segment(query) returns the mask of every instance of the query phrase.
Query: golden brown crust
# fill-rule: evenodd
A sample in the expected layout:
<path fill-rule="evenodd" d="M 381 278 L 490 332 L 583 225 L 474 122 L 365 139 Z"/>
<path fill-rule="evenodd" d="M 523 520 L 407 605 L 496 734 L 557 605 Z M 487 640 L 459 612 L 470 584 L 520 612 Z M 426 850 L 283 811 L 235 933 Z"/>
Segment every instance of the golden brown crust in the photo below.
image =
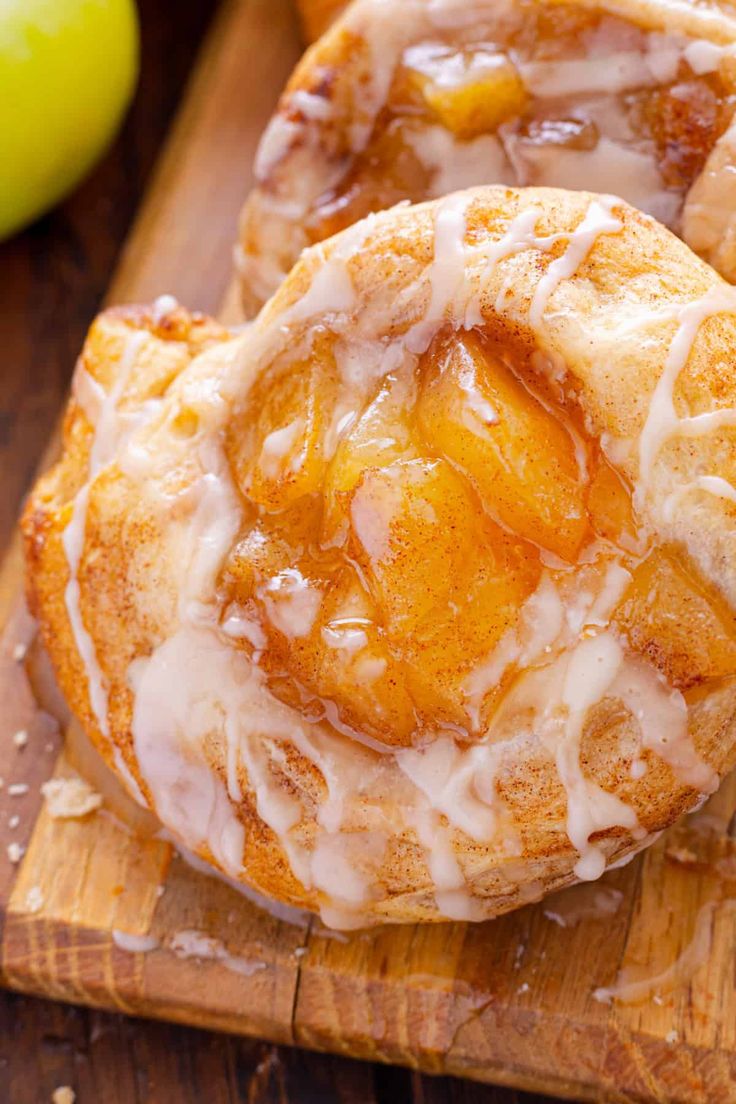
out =
<path fill-rule="evenodd" d="M 308 349 L 315 332 L 384 352 L 425 321 L 432 298 L 436 219 L 451 208 L 436 202 L 384 213 L 306 253 L 249 331 L 232 338 L 216 324 L 182 315 L 173 330 L 152 325 L 149 313 L 107 312 L 93 326 L 77 372 L 77 395 L 82 368 L 108 389 L 114 386 L 127 331 L 144 332 L 118 406 L 133 413 L 154 396 L 161 404 L 133 439 L 134 450 L 119 448 L 91 485 L 84 548 L 78 572 L 81 610 L 107 687 L 109 739 L 89 703 L 90 671 L 80 659 L 64 590 L 70 574 L 62 537 L 86 478 L 93 430 L 78 400 L 69 405 L 63 460 L 36 486 L 24 516 L 29 596 L 63 691 L 92 739 L 115 769 L 127 770 L 166 823 L 166 777 L 153 777 L 140 723 L 133 716 L 151 687 L 163 687 L 161 743 L 171 737 L 170 717 L 195 710 L 199 672 L 210 662 L 218 676 L 212 691 L 229 711 L 227 673 L 241 645 L 212 641 L 180 599 L 198 565 L 188 555 L 207 535 L 193 489 L 222 463 L 224 435 L 234 433 L 254 381 Z M 478 328 L 533 367 L 533 352 L 565 365 L 592 436 L 607 435 L 621 471 L 640 489 L 640 514 L 661 543 L 677 545 L 723 599 L 730 617 L 736 607 L 736 573 L 732 544 L 735 502 L 697 489 L 668 511 L 671 496 L 706 472 L 736 483 L 733 428 L 717 429 L 696 441 L 674 436 L 657 451 L 643 481 L 638 447 L 683 314 L 694 304 L 722 296 L 693 329 L 691 351 L 673 386 L 677 408 L 695 413 L 736 405 L 736 385 L 730 365 L 736 330 L 736 304 L 724 282 L 663 227 L 621 203 L 609 207 L 617 226 L 593 236 L 588 252 L 552 291 L 538 326 L 530 327 L 529 314 L 540 281 L 566 252 L 597 198 L 585 193 L 485 188 L 448 201 L 462 218 L 464 248 L 491 248 L 532 211 L 535 238 L 553 235 L 553 244 L 541 249 L 531 240 L 490 267 L 467 260 L 459 294 L 442 302 L 433 330 L 459 327 L 472 301 L 479 310 Z M 252 699 L 237 772 L 242 796 L 211 807 L 244 827 L 241 880 L 274 897 L 314 909 L 331 901 L 317 877 L 310 889 L 294 870 L 319 840 L 326 789 L 320 765 L 328 753 L 349 792 L 341 832 L 373 839 L 379 802 L 358 787 L 379 762 L 388 795 L 398 773 L 390 758 L 294 717 L 288 706 L 263 697 L 260 688 Z M 519 732 L 498 764 L 495 789 L 509 831 L 483 844 L 453 827 L 451 843 L 469 895 L 469 917 L 493 916 L 573 881 L 577 855 L 565 828 L 567 797 L 548 747 L 532 734 Z M 610 864 L 638 848 L 698 801 L 700 787 L 674 771 L 653 749 L 641 751 L 638 723 L 610 697 L 589 711 L 579 756 L 585 777 L 634 811 L 645 837 L 620 824 L 592 833 Z M 442 920 L 424 848 L 398 807 L 387 798 L 381 812 L 389 821 L 384 851 L 375 857 L 370 893 L 359 909 L 363 922 Z M 736 760 L 736 687 L 731 673 L 710 682 L 689 700 L 688 731 L 699 756 L 721 777 Z M 247 527 L 250 506 L 240 487 L 231 487 L 215 512 L 217 519 L 236 507 L 240 518 L 222 539 L 225 559 Z M 222 795 L 228 782 L 228 749 L 218 728 L 199 748 Z M 203 857 L 226 869 L 224 831 L 194 842 Z M 677 654 L 682 686 L 702 660 L 696 645 L 691 655 Z M 178 638 L 178 651 L 152 674 L 151 663 Z M 272 804 L 297 801 L 301 814 L 292 828 L 284 830 L 292 805 Z M 640 753 L 647 773 L 632 778 L 630 766 Z M 181 655 L 194 662 L 167 682 Z M 236 690 L 232 716 L 245 716 Z M 188 796 L 195 819 L 196 793 Z"/>
<path fill-rule="evenodd" d="M 21 524 L 25 545 L 27 596 L 31 612 L 38 618 L 42 639 L 52 659 L 59 683 L 69 704 L 110 765 L 114 762 L 110 743 L 101 736 L 90 708 L 85 668 L 71 637 L 64 591 L 70 573 L 60 537 L 70 518 L 72 500 L 87 479 L 93 427 L 79 397 L 86 375 L 107 391 L 112 387 L 130 334 L 140 334 L 144 336 L 122 403 L 135 408 L 150 399 L 161 397 L 196 355 L 230 338 L 229 332 L 215 320 L 177 306 L 160 314 L 154 305 L 112 307 L 99 314 L 91 326 L 76 366 L 75 381 L 64 422 L 62 459 L 36 485 L 24 511 Z M 90 589 L 98 586 L 103 603 L 118 608 L 123 617 L 131 605 L 125 578 L 134 560 L 127 557 L 127 550 L 136 551 L 145 546 L 145 528 L 135 530 L 129 537 L 124 531 L 121 517 L 113 529 L 94 535 L 101 539 L 104 554 L 87 569 Z M 147 648 L 147 637 L 127 647 L 127 654 L 134 655 L 137 643 Z M 124 712 L 122 726 L 129 722 L 129 715 Z"/>

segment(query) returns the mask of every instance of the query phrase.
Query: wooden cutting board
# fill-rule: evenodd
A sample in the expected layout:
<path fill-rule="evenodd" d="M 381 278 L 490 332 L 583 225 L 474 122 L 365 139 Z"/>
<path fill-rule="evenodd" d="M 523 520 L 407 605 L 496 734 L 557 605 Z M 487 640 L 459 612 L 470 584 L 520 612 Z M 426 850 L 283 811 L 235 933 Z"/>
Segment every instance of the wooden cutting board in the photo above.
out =
<path fill-rule="evenodd" d="M 315 42 L 346 6 L 348 0 L 296 0 L 300 18 L 304 40 L 308 43 Z"/>
<path fill-rule="evenodd" d="M 3 983 L 27 992 L 407 1065 L 588 1100 L 680 1102 L 687 1104 L 736 1103 L 736 1025 L 735 946 L 736 852 L 728 827 L 736 801 L 736 780 L 728 780 L 707 811 L 667 834 L 639 860 L 605 877 L 607 900 L 616 910 L 590 909 L 591 890 L 530 907 L 488 924 L 405 927 L 336 936 L 314 922 L 290 923 L 268 914 L 225 884 L 182 863 L 165 841 L 128 832 L 105 808 L 82 819 L 53 820 L 40 797 L 41 782 L 71 772 L 58 733 L 30 690 L 40 665 L 21 598 L 21 563 L 16 543 L 0 568 L 0 791 L 0 969 Z M 208 41 L 110 293 L 110 300 L 148 299 L 166 290 L 207 311 L 222 309 L 230 274 L 231 244 L 257 138 L 301 46 L 288 0 L 230 0 Z M 631 980 L 644 980 L 640 1003 L 599 1004 L 592 991 L 612 984 L 622 968 Z M 116 944 L 112 930 L 145 937 L 153 949 L 135 953 Z M 192 931 L 209 938 L 204 958 L 178 956 L 171 945 L 197 950 Z M 6 847 L 14 842 L 27 849 L 18 864 L 5 858 Z M 27 732 L 26 746 L 16 747 L 17 732 Z"/>

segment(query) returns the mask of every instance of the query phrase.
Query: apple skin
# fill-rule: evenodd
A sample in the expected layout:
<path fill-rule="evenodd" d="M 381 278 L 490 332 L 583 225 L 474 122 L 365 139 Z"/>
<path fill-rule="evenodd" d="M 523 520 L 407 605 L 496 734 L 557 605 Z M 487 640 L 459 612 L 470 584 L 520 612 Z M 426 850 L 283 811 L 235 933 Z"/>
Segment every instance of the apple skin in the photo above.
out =
<path fill-rule="evenodd" d="M 139 37 L 135 0 L 0 0 L 0 241 L 38 217 L 70 192 L 98 159 L 114 137 L 135 88 L 139 62 Z"/>

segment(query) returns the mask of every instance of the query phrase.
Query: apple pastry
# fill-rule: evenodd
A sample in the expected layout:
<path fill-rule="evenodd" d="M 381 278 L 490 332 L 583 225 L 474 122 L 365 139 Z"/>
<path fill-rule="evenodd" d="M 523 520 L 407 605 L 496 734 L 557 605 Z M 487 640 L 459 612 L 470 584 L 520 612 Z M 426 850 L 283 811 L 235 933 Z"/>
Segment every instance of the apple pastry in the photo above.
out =
<path fill-rule="evenodd" d="M 375 214 L 306 252 L 252 325 L 235 335 L 172 304 L 105 311 L 94 324 L 77 367 L 61 462 L 35 486 L 24 517 L 29 598 L 64 694 L 109 764 L 175 837 L 226 874 L 280 900 L 318 911 L 331 926 L 490 917 L 624 860 L 711 792 L 736 759 L 736 564 L 733 535 L 736 518 L 736 291 L 662 226 L 616 198 L 555 190 L 488 187 Z"/>
<path fill-rule="evenodd" d="M 262 139 L 255 166 L 256 184 L 243 212 L 237 253 L 246 311 L 251 315 L 276 288 L 304 246 L 321 240 L 372 212 L 408 199 L 415 202 L 479 184 L 545 185 L 617 194 L 677 232 L 728 279 L 736 279 L 736 174 L 736 130 L 731 129 L 736 90 L 736 19 L 731 8 L 667 0 L 576 0 L 405 0 L 357 0 L 300 62 Z"/>

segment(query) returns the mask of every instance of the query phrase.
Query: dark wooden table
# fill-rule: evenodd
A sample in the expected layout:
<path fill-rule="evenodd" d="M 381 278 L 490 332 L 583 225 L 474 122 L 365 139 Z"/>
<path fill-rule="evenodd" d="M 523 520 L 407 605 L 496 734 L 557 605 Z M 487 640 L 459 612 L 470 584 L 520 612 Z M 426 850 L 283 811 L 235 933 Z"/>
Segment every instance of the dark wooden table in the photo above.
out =
<path fill-rule="evenodd" d="M 61 208 L 0 248 L 0 340 L 3 344 L 0 377 L 0 558 L 8 544 L 18 511 L 65 397 L 73 364 L 87 327 L 102 298 L 196 52 L 214 10 L 216 0 L 141 0 L 144 66 L 136 99 L 120 138 L 93 176 Z M 62 1005 L 0 992 L 0 1104 L 44 1104 L 59 1085 L 72 1086 L 78 1104 L 335 1104 L 544 1104 L 540 1097 L 329 1056 Z"/>

